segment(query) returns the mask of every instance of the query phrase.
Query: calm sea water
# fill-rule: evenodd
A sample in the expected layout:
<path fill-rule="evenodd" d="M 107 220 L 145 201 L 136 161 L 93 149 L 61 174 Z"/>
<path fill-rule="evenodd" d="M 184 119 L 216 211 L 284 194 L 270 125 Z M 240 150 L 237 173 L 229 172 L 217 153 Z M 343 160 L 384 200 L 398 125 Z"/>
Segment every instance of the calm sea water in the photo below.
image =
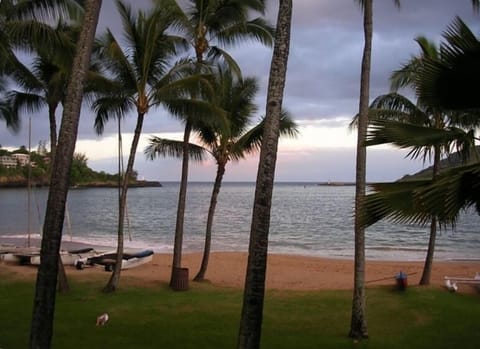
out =
<path fill-rule="evenodd" d="M 341 258 L 351 258 L 353 254 L 353 209 L 354 187 L 347 186 L 341 187 L 318 186 L 310 183 L 280 183 L 275 185 L 271 221 L 269 252 Z M 165 183 L 162 188 L 133 188 L 129 189 L 128 204 L 129 227 L 126 231 L 126 245 L 133 247 L 148 247 L 160 252 L 171 252 L 173 247 L 176 211 L 179 187 L 179 183 Z M 67 210 L 68 214 L 63 239 L 103 246 L 115 246 L 118 205 L 116 189 L 74 189 L 69 192 Z M 254 193 L 254 183 L 224 183 L 220 193 L 214 223 L 212 249 L 216 251 L 247 251 Z M 386 221 L 378 223 L 366 230 L 367 259 L 424 260 L 428 239 L 428 228 L 412 225 L 400 225 Z M 455 230 L 444 230 L 439 233 L 436 250 L 436 259 L 480 259 L 480 217 L 473 211 L 463 214 Z M 190 183 L 188 188 L 184 240 L 184 251 L 202 251 L 205 226 L 212 187 L 212 183 Z M 0 194 L 0 237 L 24 237 L 28 229 L 28 197 L 26 189 L 1 189 Z M 39 237 L 44 216 L 47 189 L 34 189 L 30 195 L 30 231 L 33 237 Z"/>

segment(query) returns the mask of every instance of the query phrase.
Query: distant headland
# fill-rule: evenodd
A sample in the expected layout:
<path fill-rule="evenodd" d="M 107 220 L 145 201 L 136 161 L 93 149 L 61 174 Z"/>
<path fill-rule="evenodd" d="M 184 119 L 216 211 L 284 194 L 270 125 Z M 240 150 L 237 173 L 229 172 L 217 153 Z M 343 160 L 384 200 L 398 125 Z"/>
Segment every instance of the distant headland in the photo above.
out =
<path fill-rule="evenodd" d="M 0 188 L 19 188 L 31 186 L 34 187 L 48 187 L 50 178 L 50 154 L 46 151 L 44 147 L 39 147 L 39 151 L 28 151 L 24 146 L 11 152 L 0 147 Z M 70 187 L 75 188 L 117 188 L 119 185 L 119 174 L 110 174 L 103 171 L 97 172 L 87 166 L 87 159 L 84 154 L 74 154 L 70 176 Z M 129 184 L 129 188 L 144 187 L 162 187 L 161 183 L 157 181 L 140 180 L 136 171 L 133 171 Z"/>
<path fill-rule="evenodd" d="M 91 188 L 118 188 L 118 181 L 90 181 L 86 182 L 72 184 L 70 187 L 74 189 Z M 16 177 L 0 176 L 0 188 L 24 188 L 28 187 L 28 183 L 27 179 L 20 177 Z M 158 181 L 136 180 L 132 180 L 129 184 L 129 188 L 137 188 L 158 187 L 162 187 L 162 184 Z M 36 179 L 29 184 L 33 187 L 48 187 L 49 185 L 48 180 L 40 180 Z"/>

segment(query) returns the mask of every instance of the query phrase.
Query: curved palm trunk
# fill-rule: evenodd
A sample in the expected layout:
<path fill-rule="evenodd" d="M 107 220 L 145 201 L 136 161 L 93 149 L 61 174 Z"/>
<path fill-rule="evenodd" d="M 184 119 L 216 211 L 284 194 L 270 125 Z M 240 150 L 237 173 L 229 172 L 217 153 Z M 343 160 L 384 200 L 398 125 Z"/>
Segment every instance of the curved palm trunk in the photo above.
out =
<path fill-rule="evenodd" d="M 57 148 L 56 160 L 52 165 L 52 172 L 44 224 L 41 248 L 41 261 L 37 275 L 30 335 L 30 349 L 50 349 L 53 327 L 59 254 L 68 188 L 70 171 L 77 137 L 85 77 L 88 67 L 97 24 L 101 6 L 101 0 L 87 0 L 85 4 L 85 12 L 84 21 L 78 42 L 72 69 L 72 76 L 67 88 L 67 94 Z"/>
<path fill-rule="evenodd" d="M 104 288 L 103 291 L 108 293 L 116 290 L 118 286 L 120 278 L 124 246 L 124 226 L 126 210 L 127 194 L 130 177 L 132 173 L 137 149 L 143 125 L 144 117 L 144 113 L 138 113 L 137 122 L 135 129 L 126 170 L 123 180 L 119 203 L 119 213 L 117 237 L 117 255 L 114 269 L 110 278 L 107 284 Z"/>
<path fill-rule="evenodd" d="M 427 253 L 422 274 L 419 284 L 422 285 L 429 285 L 430 283 L 434 254 L 436 240 L 437 230 L 437 217 L 432 217 L 430 228 L 429 241 Z M 434 158 L 432 178 L 434 182 L 440 171 L 440 150 L 438 146 L 435 146 L 434 153 Z"/>
<path fill-rule="evenodd" d="M 55 158 L 57 143 L 57 135 L 56 114 L 57 104 L 51 104 L 48 111 L 49 115 L 50 137 L 50 163 L 53 164 Z M 58 268 L 58 278 L 57 285 L 59 293 L 64 294 L 69 292 L 70 290 L 66 273 L 64 266 L 60 258 L 59 257 Z"/>
<path fill-rule="evenodd" d="M 265 289 L 265 281 L 267 264 L 268 242 L 272 196 L 279 135 L 279 128 L 289 51 L 292 4 L 292 0 L 281 0 L 279 6 L 275 42 L 269 78 L 265 125 L 258 169 L 250 236 L 248 260 L 237 348 L 242 349 L 255 349 L 260 347 Z"/>
<path fill-rule="evenodd" d="M 368 123 L 369 88 L 370 80 L 371 55 L 373 23 L 373 12 L 372 10 L 373 0 L 364 0 L 364 34 L 365 42 L 362 60 L 359 111 L 357 145 L 356 168 L 355 218 L 354 226 L 355 236 L 354 273 L 354 285 L 352 307 L 351 322 L 349 336 L 353 338 L 367 338 L 368 334 L 366 317 L 365 290 L 365 230 L 361 223 L 361 213 L 363 209 L 365 198 L 366 176 L 366 149 L 364 142 L 366 135 Z"/>
<path fill-rule="evenodd" d="M 208 215 L 206 229 L 204 249 L 203 256 L 199 272 L 197 274 L 194 279 L 194 281 L 203 281 L 205 278 L 205 274 L 207 270 L 209 259 L 210 250 L 211 244 L 211 237 L 213 221 L 214 216 L 217 202 L 218 195 L 220 191 L 221 186 L 223 177 L 225 172 L 225 163 L 219 163 L 217 168 L 217 172 L 213 188 Z"/>
<path fill-rule="evenodd" d="M 183 148 L 182 169 L 178 203 L 177 212 L 173 254 L 172 269 L 170 284 L 170 286 L 175 285 L 178 274 L 174 272 L 176 268 L 181 268 L 182 249 L 183 241 L 185 207 L 186 203 L 186 197 L 188 178 L 189 152 L 189 140 L 192 128 L 191 122 L 187 121 L 185 126 L 183 144 Z"/>
<path fill-rule="evenodd" d="M 437 227 L 437 220 L 434 216 L 431 221 L 428 248 L 423 270 L 421 278 L 419 285 L 429 285 L 430 283 L 431 274 L 434 255 L 435 243 L 436 239 Z"/>

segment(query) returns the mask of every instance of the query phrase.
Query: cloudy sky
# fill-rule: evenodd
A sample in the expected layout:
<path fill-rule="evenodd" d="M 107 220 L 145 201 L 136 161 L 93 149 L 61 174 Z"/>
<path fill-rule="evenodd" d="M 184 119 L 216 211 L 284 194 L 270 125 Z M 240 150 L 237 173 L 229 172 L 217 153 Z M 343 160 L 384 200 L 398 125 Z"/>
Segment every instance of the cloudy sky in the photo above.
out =
<path fill-rule="evenodd" d="M 276 175 L 276 181 L 353 181 L 355 176 L 355 154 L 356 134 L 348 130 L 348 123 L 358 110 L 360 64 L 363 46 L 362 12 L 353 0 L 294 0 L 291 45 L 284 101 L 284 107 L 290 111 L 300 126 L 301 134 L 296 140 L 284 139 L 280 141 Z M 420 35 L 439 42 L 442 33 L 458 14 L 477 35 L 480 31 L 480 15 L 473 13 L 470 0 L 402 0 L 400 9 L 395 8 L 391 0 L 375 0 L 374 5 L 374 33 L 370 98 L 389 92 L 389 74 L 419 51 L 414 38 Z M 139 146 L 135 168 L 141 177 L 152 180 L 175 181 L 180 179 L 180 161 L 173 159 L 146 160 L 143 151 L 151 135 L 181 139 L 184 127 L 160 109 L 150 111 L 146 118 L 143 135 Z M 114 125 L 108 126 L 103 136 L 97 136 L 93 130 L 93 116 L 86 105 L 82 111 L 80 130 L 76 151 L 87 155 L 91 168 L 114 173 L 117 167 L 116 129 Z M 385 181 L 394 180 L 407 173 L 412 173 L 424 167 L 423 161 L 404 159 L 406 153 L 388 146 L 369 148 L 367 181 Z M 262 84 L 256 100 L 259 107 L 259 117 L 265 113 L 265 100 L 272 50 L 253 43 L 246 43 L 229 51 L 239 63 L 244 75 L 257 77 Z M 236 181 L 255 181 L 258 157 L 253 157 L 240 163 L 228 165 L 225 180 Z M 14 135 L 0 123 L 0 145 L 15 148 L 28 144 L 28 116 L 24 116 L 22 130 Z M 113 0 L 103 0 L 98 33 L 108 27 L 120 35 L 121 27 Z M 46 111 L 32 116 L 32 149 L 42 140 L 49 140 Z M 195 163 L 190 166 L 190 181 L 214 181 L 215 163 L 210 160 L 202 163 Z M 123 126 L 124 154 L 128 153 L 135 120 L 133 114 Z M 268 18 L 273 24 L 276 19 L 278 1 L 269 0 Z M 148 7 L 151 0 L 128 0 L 136 7 Z"/>

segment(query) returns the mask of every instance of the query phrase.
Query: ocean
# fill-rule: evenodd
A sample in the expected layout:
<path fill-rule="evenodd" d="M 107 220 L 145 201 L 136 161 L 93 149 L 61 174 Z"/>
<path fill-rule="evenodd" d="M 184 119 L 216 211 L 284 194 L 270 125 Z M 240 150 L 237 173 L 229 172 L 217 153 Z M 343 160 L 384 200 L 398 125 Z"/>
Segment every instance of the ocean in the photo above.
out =
<path fill-rule="evenodd" d="M 313 183 L 275 183 L 270 227 L 269 252 L 274 253 L 337 258 L 352 258 L 354 245 L 353 220 L 354 186 L 320 186 Z M 128 219 L 125 231 L 125 245 L 129 247 L 151 248 L 158 252 L 171 252 L 173 248 L 175 221 L 179 187 L 178 182 L 167 182 L 157 188 L 130 188 L 128 195 Z M 118 214 L 118 190 L 109 188 L 71 189 L 68 193 L 67 214 L 62 240 L 102 246 L 115 246 Z M 249 238 L 255 183 L 229 183 L 222 184 L 218 201 L 213 228 L 212 251 L 247 251 Z M 382 221 L 366 229 L 366 259 L 387 260 L 424 260 L 428 242 L 429 228 L 425 227 Z M 40 238 L 48 190 L 35 188 L 28 194 L 27 189 L 0 189 L 0 238 L 25 238 L 28 231 L 32 238 Z M 436 260 L 453 260 L 480 259 L 480 218 L 473 209 L 462 214 L 455 229 L 444 229 L 438 233 L 435 256 Z M 183 252 L 202 252 L 205 228 L 213 183 L 190 182 L 188 188 L 184 232 Z"/>

